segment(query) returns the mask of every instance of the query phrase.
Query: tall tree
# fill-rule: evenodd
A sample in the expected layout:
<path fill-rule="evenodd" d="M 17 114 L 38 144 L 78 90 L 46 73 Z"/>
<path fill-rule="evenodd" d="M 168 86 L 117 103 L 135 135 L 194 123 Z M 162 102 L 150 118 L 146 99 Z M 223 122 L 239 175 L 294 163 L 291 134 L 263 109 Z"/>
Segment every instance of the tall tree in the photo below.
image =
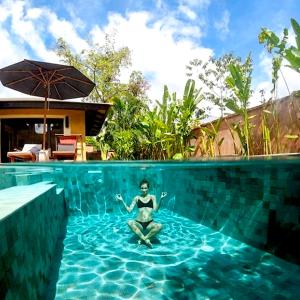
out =
<path fill-rule="evenodd" d="M 66 63 L 75 66 L 96 83 L 96 87 L 88 98 L 89 101 L 98 102 L 112 102 L 113 97 L 118 97 L 128 90 L 128 87 L 120 83 L 119 76 L 122 69 L 129 67 L 131 63 L 130 58 L 130 52 L 128 47 L 123 47 L 117 50 L 115 49 L 114 40 L 109 36 L 107 34 L 104 45 L 90 45 L 90 49 L 83 49 L 80 54 L 74 54 L 69 46 L 61 37 L 57 42 L 56 52 L 61 59 Z"/>
<path fill-rule="evenodd" d="M 188 77 L 196 77 L 200 80 L 203 85 L 203 94 L 205 97 L 205 99 L 218 106 L 221 112 L 221 116 L 223 117 L 226 106 L 224 100 L 225 99 L 231 96 L 231 91 L 227 87 L 226 83 L 226 79 L 229 74 L 228 67 L 231 64 L 235 64 L 240 62 L 240 58 L 236 57 L 232 54 L 225 54 L 218 58 L 210 57 L 208 61 L 205 62 L 201 60 L 197 59 L 192 60 L 188 66 L 186 67 L 188 71 L 187 74 Z"/>

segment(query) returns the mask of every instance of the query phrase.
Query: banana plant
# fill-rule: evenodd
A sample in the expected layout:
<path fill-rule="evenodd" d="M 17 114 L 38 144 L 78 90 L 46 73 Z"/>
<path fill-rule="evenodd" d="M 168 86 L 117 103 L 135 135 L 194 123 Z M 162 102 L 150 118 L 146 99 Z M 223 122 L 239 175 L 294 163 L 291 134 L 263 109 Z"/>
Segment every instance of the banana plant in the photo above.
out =
<path fill-rule="evenodd" d="M 280 40 L 278 36 L 273 32 L 266 28 L 262 28 L 258 38 L 259 38 L 259 43 L 264 44 L 268 52 L 273 54 L 272 62 L 273 66 L 272 82 L 273 82 L 273 91 L 275 90 L 277 79 L 278 81 L 278 73 L 280 71 L 288 91 L 290 95 L 290 92 L 287 83 L 284 76 L 280 70 L 282 63 L 284 57 L 289 63 L 288 67 L 300 74 L 300 25 L 296 20 L 292 18 L 291 23 L 295 36 L 295 41 L 296 47 L 291 45 L 288 49 L 286 47 L 288 36 L 288 30 L 285 28 L 283 31 L 283 38 Z"/>
<path fill-rule="evenodd" d="M 191 137 L 192 130 L 192 126 L 197 110 L 199 104 L 204 98 L 200 90 L 195 89 L 195 81 L 189 78 L 186 83 L 182 100 L 179 104 L 179 111 L 178 118 L 176 126 L 176 130 L 177 144 L 179 152 L 185 157 L 189 157 L 193 149 L 189 146 L 189 141 Z"/>
<path fill-rule="evenodd" d="M 196 90 L 194 80 L 189 79 L 186 83 L 182 100 L 176 98 L 176 93 L 170 94 L 166 85 L 164 88 L 163 98 L 161 103 L 157 102 L 157 107 L 147 113 L 140 124 L 140 129 L 144 137 L 144 144 L 147 145 L 147 154 L 153 159 L 175 159 L 188 157 L 193 152 L 189 142 L 192 130 L 192 125 L 195 119 L 195 115 L 197 111 L 197 106 L 202 99 L 203 98 L 199 91 Z"/>
<path fill-rule="evenodd" d="M 205 127 L 201 128 L 202 135 L 203 139 L 203 145 L 206 153 L 211 156 L 213 157 L 216 155 L 215 146 L 216 145 L 220 156 L 220 148 L 224 140 L 224 137 L 217 142 L 217 144 L 216 144 L 216 140 L 220 127 L 223 118 L 219 118 L 215 126 L 211 123 L 210 122 L 210 127 Z"/>
<path fill-rule="evenodd" d="M 292 46 L 287 49 L 284 51 L 284 55 L 285 59 L 289 62 L 289 67 L 294 70 L 300 74 L 300 26 L 298 22 L 294 19 L 292 17 L 291 22 L 291 24 L 294 32 L 295 34 L 296 47 Z"/>
<path fill-rule="evenodd" d="M 232 127 L 237 133 L 240 139 L 242 147 L 242 154 L 249 156 L 251 152 L 251 141 L 250 122 L 250 118 L 248 114 L 249 99 L 252 93 L 251 86 L 252 63 L 250 54 L 249 54 L 244 64 L 230 64 L 228 68 L 229 68 L 230 75 L 226 78 L 226 82 L 228 86 L 233 92 L 233 97 L 226 100 L 226 107 L 235 113 L 241 116 L 243 122 L 242 124 L 238 123 Z"/>
<path fill-rule="evenodd" d="M 147 112 L 140 124 L 139 128 L 143 136 L 141 142 L 143 145 L 145 158 L 158 159 L 170 159 L 172 154 L 170 152 L 171 146 L 174 142 L 175 138 L 170 129 L 159 117 L 158 108 L 156 107 L 151 111 Z"/>
<path fill-rule="evenodd" d="M 170 94 L 167 86 L 164 86 L 164 91 L 162 101 L 160 102 L 157 101 L 157 105 L 154 109 L 150 110 L 145 114 L 143 119 L 140 123 L 140 129 L 143 134 L 144 153 L 147 153 L 146 157 L 154 159 L 171 159 L 174 153 L 174 146 L 176 138 L 175 135 L 175 121 L 178 115 L 178 107 L 177 102 L 176 93 Z"/>
<path fill-rule="evenodd" d="M 286 81 L 284 76 L 280 69 L 281 69 L 285 48 L 286 50 L 286 45 L 288 37 L 288 30 L 285 28 L 283 31 L 283 36 L 281 40 L 280 39 L 275 33 L 270 30 L 266 28 L 262 28 L 260 33 L 258 37 L 259 41 L 260 44 L 264 44 L 265 47 L 269 53 L 273 54 L 272 61 L 272 79 L 273 87 L 271 91 L 271 93 L 275 94 L 276 92 L 276 88 L 279 76 L 278 73 L 280 72 L 282 77 L 284 81 L 289 94 L 290 94 L 289 88 Z"/>
<path fill-rule="evenodd" d="M 273 93 L 277 84 L 278 76 L 278 72 L 280 72 L 287 88 L 289 95 L 291 95 L 289 88 L 284 76 L 280 70 L 282 64 L 283 58 L 290 64 L 286 65 L 295 71 L 300 74 L 300 25 L 296 20 L 292 18 L 291 23 L 295 36 L 295 46 L 291 46 L 287 48 L 288 30 L 285 28 L 283 31 L 283 38 L 280 40 L 278 36 L 270 30 L 266 28 L 263 28 L 259 36 L 259 42 L 265 45 L 268 52 L 273 54 L 273 74 L 272 78 L 273 86 Z M 279 153 L 282 151 L 282 142 L 281 144 L 282 135 L 280 131 L 281 125 L 280 127 L 276 110 L 273 106 L 272 115 L 273 116 L 274 138 L 276 144 L 276 152 Z M 290 118 L 291 117 L 291 113 L 289 109 Z M 292 92 L 292 97 L 294 94 Z M 270 136 L 270 140 L 272 139 Z M 274 151 L 275 149 L 271 149 Z"/>
<path fill-rule="evenodd" d="M 262 114 L 261 125 L 262 129 L 263 147 L 263 154 L 267 155 L 272 154 L 272 147 L 271 138 L 270 129 L 268 125 L 268 116 L 273 114 L 272 113 L 272 112 L 266 109 L 263 109 Z"/>
<path fill-rule="evenodd" d="M 111 117 L 107 121 L 105 134 L 104 139 L 105 142 L 111 146 L 109 147 L 115 151 L 115 158 L 120 159 L 132 159 L 136 158 L 139 153 L 139 146 L 138 142 L 140 138 L 140 133 L 137 128 L 140 121 L 141 120 L 141 116 L 146 108 L 144 103 L 135 97 L 131 97 L 122 97 L 114 98 L 113 101 L 114 104 L 111 111 Z"/>

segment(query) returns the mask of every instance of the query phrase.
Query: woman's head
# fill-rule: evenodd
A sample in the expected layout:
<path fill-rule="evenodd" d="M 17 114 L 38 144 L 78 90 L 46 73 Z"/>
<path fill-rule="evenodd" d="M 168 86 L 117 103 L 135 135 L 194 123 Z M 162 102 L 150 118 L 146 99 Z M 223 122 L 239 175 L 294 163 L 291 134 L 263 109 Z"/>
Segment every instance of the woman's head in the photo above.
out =
<path fill-rule="evenodd" d="M 143 179 L 140 183 L 139 186 L 141 189 L 142 185 L 147 185 L 148 189 L 149 187 L 149 182 L 147 180 Z"/>
<path fill-rule="evenodd" d="M 147 195 L 149 187 L 149 182 L 146 180 L 142 180 L 140 183 L 140 188 L 141 192 L 143 195 Z"/>

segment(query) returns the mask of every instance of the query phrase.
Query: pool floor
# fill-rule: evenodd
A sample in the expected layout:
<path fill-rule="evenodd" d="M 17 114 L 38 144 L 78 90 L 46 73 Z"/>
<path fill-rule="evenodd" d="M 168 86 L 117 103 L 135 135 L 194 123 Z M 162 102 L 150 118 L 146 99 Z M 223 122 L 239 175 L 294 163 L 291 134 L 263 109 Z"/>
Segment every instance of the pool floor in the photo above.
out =
<path fill-rule="evenodd" d="M 300 294 L 300 266 L 290 263 L 238 241 L 174 213 L 164 208 L 157 214 L 155 219 L 164 225 L 163 230 L 153 242 L 153 249 L 137 244 L 137 240 L 127 226 L 126 222 L 131 217 L 127 214 L 108 214 L 101 216 L 95 215 L 84 217 L 77 214 L 69 217 L 62 259 L 56 289 L 55 299 L 153 299 L 157 300 L 162 299 L 239 299 L 297 299 Z"/>

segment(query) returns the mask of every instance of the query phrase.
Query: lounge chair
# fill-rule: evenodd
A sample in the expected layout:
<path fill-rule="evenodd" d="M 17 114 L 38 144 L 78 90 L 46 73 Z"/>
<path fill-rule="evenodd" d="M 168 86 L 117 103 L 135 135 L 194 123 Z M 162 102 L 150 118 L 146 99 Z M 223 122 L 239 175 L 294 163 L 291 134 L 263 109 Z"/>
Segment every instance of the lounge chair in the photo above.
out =
<path fill-rule="evenodd" d="M 19 150 L 7 152 L 7 157 L 8 157 L 10 162 L 15 162 L 16 160 L 25 161 L 37 161 L 38 159 L 38 153 L 41 149 L 42 148 L 42 144 L 24 144 L 23 148 L 21 151 Z"/>
<path fill-rule="evenodd" d="M 57 135 L 56 138 L 57 138 L 57 142 L 56 151 L 52 151 L 52 157 L 57 160 L 76 160 L 77 156 L 77 144 L 79 136 L 77 135 Z"/>

